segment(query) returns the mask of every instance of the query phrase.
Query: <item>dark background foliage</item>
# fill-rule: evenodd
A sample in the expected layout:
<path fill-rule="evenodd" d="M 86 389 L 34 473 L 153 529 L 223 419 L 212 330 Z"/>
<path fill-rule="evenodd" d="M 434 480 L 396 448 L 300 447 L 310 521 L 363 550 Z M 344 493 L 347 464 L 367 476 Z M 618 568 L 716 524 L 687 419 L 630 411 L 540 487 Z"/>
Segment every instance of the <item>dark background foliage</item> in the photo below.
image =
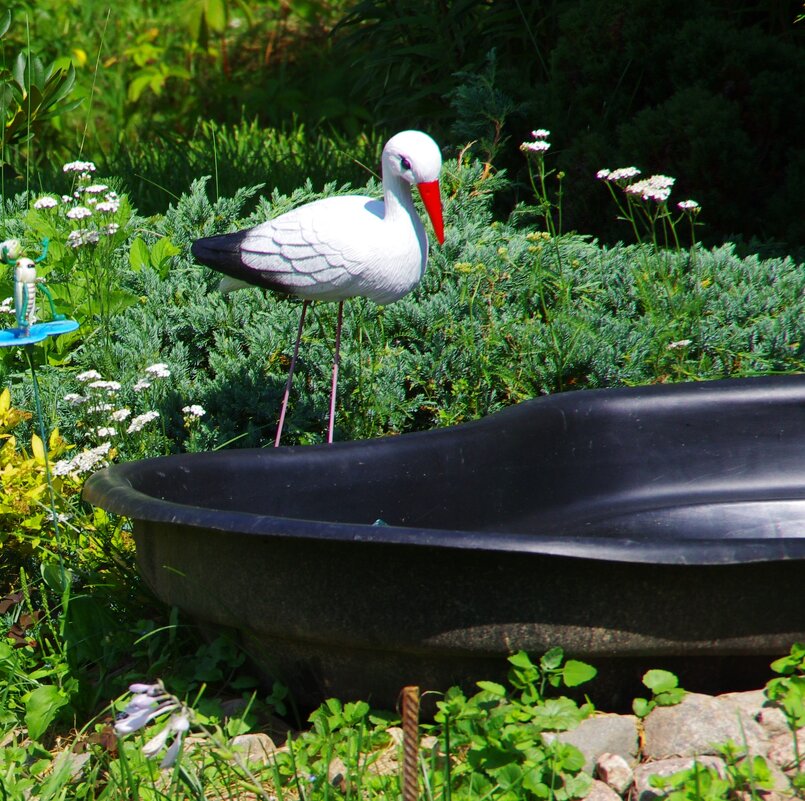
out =
<path fill-rule="evenodd" d="M 217 17 L 203 0 L 123 4 L 109 12 L 97 2 L 70 4 L 16 0 L 10 4 L 17 21 L 6 40 L 6 61 L 27 42 L 44 57 L 73 56 L 82 104 L 4 170 L 9 187 L 33 159 L 46 172 L 82 152 L 125 180 L 141 213 L 159 212 L 200 174 L 217 174 L 222 195 L 257 180 L 290 192 L 305 169 L 318 189 L 328 180 L 362 182 L 373 168 L 384 137 L 398 129 L 417 126 L 433 132 L 445 146 L 457 148 L 475 139 L 477 153 L 517 179 L 498 202 L 499 215 L 507 212 L 526 189 L 518 146 L 536 126 L 552 130 L 551 165 L 565 172 L 566 227 L 614 241 L 626 234 L 593 177 L 599 168 L 632 165 L 678 178 L 673 199 L 694 198 L 705 207 L 703 236 L 709 245 L 729 239 L 764 253 L 795 252 L 805 243 L 805 220 L 800 190 L 805 180 L 805 23 L 796 23 L 798 0 L 695 2 L 691 0 L 388 0 L 222 3 Z M 301 124 L 338 142 L 338 153 L 330 155 L 310 146 L 289 149 L 288 162 L 268 162 L 263 137 L 289 134 Z"/>

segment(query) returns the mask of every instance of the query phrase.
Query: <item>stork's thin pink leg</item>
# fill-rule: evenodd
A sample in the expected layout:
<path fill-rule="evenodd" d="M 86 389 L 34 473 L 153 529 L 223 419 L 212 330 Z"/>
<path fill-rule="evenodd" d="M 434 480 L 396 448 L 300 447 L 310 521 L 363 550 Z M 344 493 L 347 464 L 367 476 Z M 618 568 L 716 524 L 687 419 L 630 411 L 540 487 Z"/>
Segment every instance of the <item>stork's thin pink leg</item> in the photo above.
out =
<path fill-rule="evenodd" d="M 275 440 L 275 447 L 279 446 L 284 423 L 295 366 L 297 361 L 300 344 L 306 312 L 310 301 L 304 299 L 302 307 L 297 336 L 285 388 Z"/>
<path fill-rule="evenodd" d="M 333 442 L 337 382 L 340 358 L 340 345 L 343 316 L 343 301 L 339 302 L 337 319 L 335 343 L 335 350 L 333 364 L 329 417 L 328 436 L 327 443 L 329 444 Z"/>

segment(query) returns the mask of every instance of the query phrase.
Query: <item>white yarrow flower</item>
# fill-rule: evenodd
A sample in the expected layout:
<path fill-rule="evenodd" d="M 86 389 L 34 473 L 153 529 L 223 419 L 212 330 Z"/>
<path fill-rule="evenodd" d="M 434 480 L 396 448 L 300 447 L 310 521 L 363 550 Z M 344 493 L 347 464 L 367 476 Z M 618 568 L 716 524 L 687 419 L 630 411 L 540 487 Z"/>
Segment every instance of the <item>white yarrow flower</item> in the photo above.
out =
<path fill-rule="evenodd" d="M 117 433 L 116 429 L 112 427 L 98 427 L 96 431 L 97 436 L 101 438 L 109 438 L 115 436 Z"/>
<path fill-rule="evenodd" d="M 115 392 L 120 390 L 121 386 L 120 382 L 114 381 L 108 381 L 100 379 L 90 382 L 88 386 L 95 389 L 102 389 L 108 392 Z"/>
<path fill-rule="evenodd" d="M 71 459 L 67 460 L 61 460 L 54 465 L 53 471 L 54 475 L 61 476 L 66 475 L 79 476 L 95 468 L 97 465 L 105 460 L 111 448 L 111 443 L 105 442 L 94 448 L 81 452 Z"/>
<path fill-rule="evenodd" d="M 142 431 L 146 425 L 160 416 L 158 411 L 149 411 L 134 417 L 127 429 L 127 433 L 136 433 Z"/>
<path fill-rule="evenodd" d="M 133 386 L 133 390 L 138 393 L 151 387 L 151 382 L 143 378 L 138 380 Z"/>
<path fill-rule="evenodd" d="M 51 196 L 45 196 L 35 201 L 33 205 L 35 209 L 45 209 L 52 208 L 58 205 L 58 200 Z"/>
<path fill-rule="evenodd" d="M 691 199 L 681 201 L 677 204 L 680 209 L 684 211 L 689 211 L 693 212 L 698 211 L 700 207 L 699 203 Z"/>
<path fill-rule="evenodd" d="M 108 186 L 104 184 L 93 184 L 83 188 L 82 191 L 86 194 L 100 194 L 108 190 Z"/>
<path fill-rule="evenodd" d="M 128 408 L 121 408 L 112 412 L 110 416 L 114 422 L 122 422 L 129 418 L 133 412 Z"/>
<path fill-rule="evenodd" d="M 62 399 L 69 404 L 75 406 L 83 404 L 87 401 L 86 397 L 77 393 L 67 393 Z"/>
<path fill-rule="evenodd" d="M 610 176 L 611 172 L 608 168 L 603 168 L 596 173 L 596 178 L 600 180 L 606 179 Z"/>
<path fill-rule="evenodd" d="M 200 418 L 206 414 L 206 410 L 201 406 L 197 404 L 194 404 L 183 407 L 182 412 L 189 417 Z"/>
<path fill-rule="evenodd" d="M 100 374 L 97 370 L 92 369 L 83 372 L 77 375 L 76 378 L 78 381 L 83 383 L 94 380 L 102 378 Z"/>
<path fill-rule="evenodd" d="M 670 343 L 666 346 L 667 350 L 673 350 L 678 349 L 689 346 L 693 341 L 689 339 L 683 339 L 676 341 Z"/>
<path fill-rule="evenodd" d="M 619 168 L 612 171 L 606 176 L 608 181 L 615 182 L 629 180 L 641 174 L 641 170 L 633 166 L 631 167 Z"/>
<path fill-rule="evenodd" d="M 170 377 L 171 373 L 167 365 L 163 363 L 158 363 L 151 365 L 145 369 L 146 373 L 155 378 L 165 378 Z"/>
<path fill-rule="evenodd" d="M 63 166 L 63 171 L 66 172 L 89 173 L 96 171 L 96 166 L 93 162 L 85 161 L 74 161 L 68 163 Z"/>
<path fill-rule="evenodd" d="M 75 206 L 67 212 L 66 216 L 70 219 L 84 219 L 92 215 L 92 211 L 84 206 Z"/>
<path fill-rule="evenodd" d="M 520 145 L 520 150 L 523 152 L 532 152 L 540 154 L 547 152 L 551 144 L 543 140 L 539 140 L 534 142 L 525 142 Z"/>
<path fill-rule="evenodd" d="M 626 187 L 624 191 L 629 194 L 638 195 L 645 201 L 652 201 L 660 203 L 666 201 L 670 195 L 675 179 L 671 177 L 662 175 L 654 175 L 633 183 Z"/>
<path fill-rule="evenodd" d="M 550 131 L 545 129 L 539 129 L 531 131 L 532 137 L 537 140 L 542 139 L 547 139 L 550 135 Z"/>

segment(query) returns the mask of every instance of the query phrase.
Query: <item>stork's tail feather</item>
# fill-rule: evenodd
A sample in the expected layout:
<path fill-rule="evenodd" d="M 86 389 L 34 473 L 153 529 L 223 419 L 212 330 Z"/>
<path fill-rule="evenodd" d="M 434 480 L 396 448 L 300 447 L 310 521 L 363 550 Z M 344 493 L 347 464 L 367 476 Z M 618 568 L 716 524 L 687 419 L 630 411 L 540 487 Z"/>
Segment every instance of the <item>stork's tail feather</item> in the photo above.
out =
<path fill-rule="evenodd" d="M 217 270 L 230 274 L 235 270 L 242 270 L 241 261 L 241 245 L 248 231 L 244 230 L 233 233 L 198 239 L 191 245 L 191 252 L 196 261 Z"/>

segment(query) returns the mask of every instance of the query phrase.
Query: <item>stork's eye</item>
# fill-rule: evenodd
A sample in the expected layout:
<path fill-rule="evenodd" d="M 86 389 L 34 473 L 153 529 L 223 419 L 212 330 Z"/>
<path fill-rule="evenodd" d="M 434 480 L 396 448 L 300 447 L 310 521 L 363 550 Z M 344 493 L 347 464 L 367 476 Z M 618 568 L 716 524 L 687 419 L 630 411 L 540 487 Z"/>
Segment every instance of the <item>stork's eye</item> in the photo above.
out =
<path fill-rule="evenodd" d="M 409 171 L 413 168 L 409 160 L 405 157 L 401 157 L 400 162 L 401 166 L 404 170 Z"/>

